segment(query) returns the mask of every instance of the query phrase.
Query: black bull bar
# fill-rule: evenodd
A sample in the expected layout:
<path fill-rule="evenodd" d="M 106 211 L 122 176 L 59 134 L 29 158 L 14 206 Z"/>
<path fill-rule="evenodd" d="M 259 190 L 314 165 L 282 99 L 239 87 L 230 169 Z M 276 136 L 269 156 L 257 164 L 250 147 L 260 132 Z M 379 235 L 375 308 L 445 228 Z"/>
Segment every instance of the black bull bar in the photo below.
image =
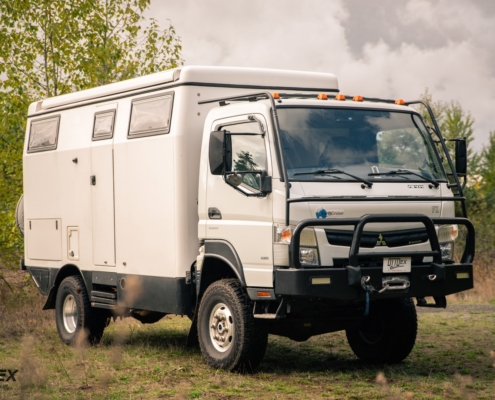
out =
<path fill-rule="evenodd" d="M 374 214 L 357 218 L 335 219 L 309 219 L 301 221 L 294 230 L 289 248 L 290 268 L 276 268 L 275 273 L 275 291 L 277 295 L 316 297 L 346 300 L 364 300 L 366 294 L 362 287 L 365 281 L 378 290 L 385 289 L 384 278 L 390 278 L 396 275 L 404 275 L 409 285 L 401 290 L 385 290 L 381 293 L 372 293 L 372 297 L 411 297 L 442 296 L 473 288 L 473 260 L 475 253 L 475 232 L 473 224 L 467 218 L 431 218 L 423 214 Z M 299 257 L 300 236 L 304 228 L 319 226 L 354 226 L 355 228 L 349 252 L 348 264 L 345 268 L 321 267 L 302 267 Z M 411 252 L 376 252 L 358 253 L 364 228 L 368 223 L 421 223 L 425 226 L 431 247 L 431 251 Z M 467 229 L 466 243 L 463 255 L 460 263 L 444 264 L 437 235 L 435 229 L 435 225 L 447 225 L 450 224 L 464 225 Z M 411 257 L 433 257 L 433 262 L 419 265 L 412 264 L 410 273 L 383 274 L 383 267 L 360 267 L 359 262 L 360 258 Z"/>

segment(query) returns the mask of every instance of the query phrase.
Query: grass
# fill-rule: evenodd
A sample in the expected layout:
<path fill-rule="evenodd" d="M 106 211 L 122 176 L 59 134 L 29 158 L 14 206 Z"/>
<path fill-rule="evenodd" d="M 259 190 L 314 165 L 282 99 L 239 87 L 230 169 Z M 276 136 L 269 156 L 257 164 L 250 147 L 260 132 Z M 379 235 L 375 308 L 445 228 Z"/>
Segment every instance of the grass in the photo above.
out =
<path fill-rule="evenodd" d="M 143 325 L 132 319 L 117 320 L 108 327 L 100 345 L 96 347 L 69 347 L 61 344 L 56 331 L 52 311 L 41 311 L 40 296 L 36 296 L 31 302 L 25 302 L 8 320 L 5 313 L 0 319 L 0 369 L 18 369 L 16 382 L 0 382 L 0 399 L 22 398 L 27 399 L 154 399 L 159 398 L 200 399 L 359 399 L 408 398 L 421 399 L 466 398 L 495 399 L 495 312 L 420 313 L 418 340 L 413 352 L 403 363 L 392 366 L 363 364 L 353 355 L 342 332 L 313 337 L 308 342 L 296 343 L 284 338 L 270 336 L 267 354 L 259 370 L 253 376 L 214 370 L 207 368 L 198 349 L 189 349 L 184 346 L 190 321 L 186 318 L 168 316 L 155 325 Z"/>

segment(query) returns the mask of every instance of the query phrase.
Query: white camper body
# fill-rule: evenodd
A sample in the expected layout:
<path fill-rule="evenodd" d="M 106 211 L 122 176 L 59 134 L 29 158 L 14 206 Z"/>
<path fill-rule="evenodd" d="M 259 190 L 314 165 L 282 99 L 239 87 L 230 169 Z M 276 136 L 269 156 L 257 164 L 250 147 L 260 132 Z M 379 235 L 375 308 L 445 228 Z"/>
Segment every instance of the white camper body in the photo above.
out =
<path fill-rule="evenodd" d="M 192 338 L 198 334 L 204 356 L 212 366 L 229 369 L 256 366 L 262 359 L 268 331 L 301 341 L 318 334 L 347 328 L 351 346 L 359 357 L 392 361 L 405 358 L 414 344 L 416 325 L 404 344 L 388 347 L 390 328 L 371 353 L 362 350 L 361 317 L 373 301 L 375 311 L 412 321 L 410 297 L 425 305 L 424 296 L 434 296 L 437 307 L 445 305 L 444 295 L 472 287 L 472 258 L 474 254 L 474 233 L 468 220 L 454 219 L 454 201 L 462 201 L 462 187 L 447 152 L 453 178 L 448 180 L 433 141 L 415 109 L 388 101 L 336 98 L 338 83 L 332 74 L 240 68 L 186 67 L 37 102 L 30 105 L 24 155 L 24 212 L 25 252 L 24 265 L 47 298 L 46 308 L 56 308 L 57 324 L 61 338 L 70 344 L 78 329 L 89 328 L 90 340 L 99 341 L 109 315 L 131 315 L 144 322 L 153 322 L 168 313 L 189 315 L 193 319 Z M 458 222 L 469 227 L 468 247 L 460 264 L 452 261 Z M 241 328 L 253 333 L 260 340 L 242 342 Z M 94 309 L 94 317 L 81 317 L 81 306 Z M 441 134 L 436 131 L 442 150 L 447 150 Z M 87 301 L 79 296 L 81 290 L 87 292 Z"/>
<path fill-rule="evenodd" d="M 115 285 L 120 275 L 139 275 L 146 293 L 153 293 L 158 311 L 184 313 L 185 309 L 173 299 L 167 307 L 154 289 L 165 295 L 176 295 L 178 277 L 184 281 L 198 255 L 198 199 L 205 197 L 206 191 L 198 195 L 201 145 L 207 112 L 217 104 L 197 105 L 200 100 L 264 90 L 308 89 L 319 90 L 338 89 L 334 75 L 283 71 L 234 68 L 186 67 L 123 82 L 45 100 L 32 104 L 29 111 L 28 134 L 32 123 L 52 118 L 58 119 L 56 148 L 39 146 L 29 150 L 30 139 L 26 140 L 24 163 L 24 203 L 26 226 L 25 236 L 26 240 L 25 265 L 31 267 L 49 267 L 52 281 L 43 281 L 45 292 L 53 285 L 56 272 L 69 264 L 75 266 L 95 283 Z M 133 137 L 129 133 L 133 104 L 159 98 L 170 99 L 163 110 L 169 121 L 163 132 L 141 133 Z M 112 133 L 101 138 L 95 137 L 95 118 L 107 112 L 113 115 Z M 252 285 L 272 286 L 272 275 L 244 272 Z M 270 225 L 267 245 L 269 260 L 262 266 L 252 263 L 254 269 L 273 269 L 271 253 L 271 209 L 265 223 Z M 199 240 L 207 235 L 202 231 Z M 143 304 L 132 304 L 139 308 Z"/>

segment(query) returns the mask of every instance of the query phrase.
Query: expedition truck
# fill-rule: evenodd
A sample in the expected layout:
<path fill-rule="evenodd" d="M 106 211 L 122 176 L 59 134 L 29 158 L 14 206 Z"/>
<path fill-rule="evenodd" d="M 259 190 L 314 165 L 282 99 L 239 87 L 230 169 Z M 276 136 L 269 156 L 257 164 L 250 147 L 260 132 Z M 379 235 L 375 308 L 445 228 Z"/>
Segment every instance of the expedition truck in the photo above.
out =
<path fill-rule="evenodd" d="M 454 218 L 456 205 L 465 210 L 461 181 L 466 175 L 466 141 L 456 141 L 455 166 L 433 116 L 434 127 L 428 128 L 410 102 L 350 97 L 339 94 L 337 80 L 333 74 L 243 68 L 185 67 L 35 102 L 29 108 L 24 154 L 24 198 L 17 211 L 25 239 L 25 255 L 20 267 L 28 271 L 47 300 L 43 309 L 55 309 L 57 330 L 63 342 L 70 344 L 85 330 L 91 343 L 98 343 L 111 318 L 131 316 L 144 323 L 154 323 L 167 314 L 188 315 L 192 321 L 188 342 L 197 341 L 209 366 L 228 370 L 256 368 L 264 356 L 269 333 L 301 341 L 317 335 L 345 329 L 351 349 L 362 361 L 399 362 L 408 356 L 416 341 L 417 321 L 414 297 L 418 306 L 446 307 L 446 295 L 473 288 L 474 229 L 467 218 Z M 456 263 L 453 250 L 460 224 L 468 228 L 462 260 Z"/>

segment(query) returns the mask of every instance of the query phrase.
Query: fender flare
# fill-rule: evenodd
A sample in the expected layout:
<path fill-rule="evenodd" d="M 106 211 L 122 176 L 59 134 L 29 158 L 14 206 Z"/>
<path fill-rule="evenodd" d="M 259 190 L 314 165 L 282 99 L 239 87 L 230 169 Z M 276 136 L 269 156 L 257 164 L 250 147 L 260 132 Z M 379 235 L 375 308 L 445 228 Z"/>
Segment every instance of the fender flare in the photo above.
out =
<path fill-rule="evenodd" d="M 223 240 L 205 240 L 204 244 L 205 248 L 205 253 L 204 257 L 206 261 L 207 258 L 216 258 L 221 260 L 231 267 L 244 288 L 246 283 L 241 261 L 235 249 L 230 242 Z"/>
<path fill-rule="evenodd" d="M 82 278 L 86 287 L 88 294 L 91 292 L 92 287 L 91 278 L 91 271 L 81 271 L 78 267 L 73 264 L 66 264 L 54 274 L 54 278 L 50 277 L 51 283 L 51 287 L 48 294 L 47 299 L 42 309 L 43 310 L 54 309 L 55 305 L 58 288 L 63 279 L 69 276 L 78 275 Z M 88 281 L 89 283 L 91 286 L 88 286 Z"/>

